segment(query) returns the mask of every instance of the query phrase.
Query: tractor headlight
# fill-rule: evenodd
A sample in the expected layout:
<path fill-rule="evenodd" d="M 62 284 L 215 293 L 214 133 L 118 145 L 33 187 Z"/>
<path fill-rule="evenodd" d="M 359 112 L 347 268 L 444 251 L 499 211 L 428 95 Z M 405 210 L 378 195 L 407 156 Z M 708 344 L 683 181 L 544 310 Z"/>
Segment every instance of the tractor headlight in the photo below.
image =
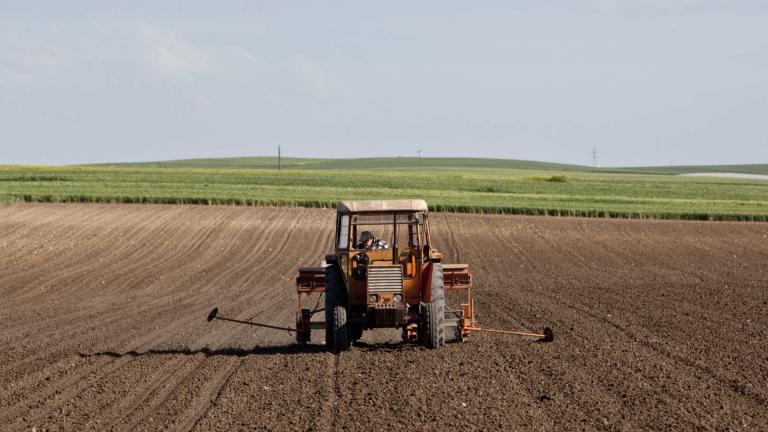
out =
<path fill-rule="evenodd" d="M 369 297 L 369 302 L 372 303 L 377 303 L 379 298 L 380 297 L 376 294 L 371 294 Z"/>
<path fill-rule="evenodd" d="M 400 303 L 401 301 L 402 303 L 403 298 L 401 294 L 395 294 L 393 297 L 394 302 Z"/>

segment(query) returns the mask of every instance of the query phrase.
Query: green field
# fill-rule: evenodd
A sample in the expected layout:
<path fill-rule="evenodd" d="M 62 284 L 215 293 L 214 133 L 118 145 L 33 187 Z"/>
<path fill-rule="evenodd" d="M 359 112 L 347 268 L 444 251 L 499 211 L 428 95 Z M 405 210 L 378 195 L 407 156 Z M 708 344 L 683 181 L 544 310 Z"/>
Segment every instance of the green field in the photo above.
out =
<path fill-rule="evenodd" d="M 153 167 L 122 166 L 118 167 L 93 166 L 85 167 L 0 167 L 0 201 L 155 203 L 262 205 L 294 205 L 314 207 L 332 207 L 342 199 L 425 198 L 434 210 L 449 211 L 539 215 L 716 220 L 768 220 L 768 181 L 591 172 L 554 168 L 534 170 L 467 167 L 456 168 L 444 165 L 429 167 L 381 167 L 375 170 L 311 169 L 272 170 L 265 167 L 260 169 Z"/>

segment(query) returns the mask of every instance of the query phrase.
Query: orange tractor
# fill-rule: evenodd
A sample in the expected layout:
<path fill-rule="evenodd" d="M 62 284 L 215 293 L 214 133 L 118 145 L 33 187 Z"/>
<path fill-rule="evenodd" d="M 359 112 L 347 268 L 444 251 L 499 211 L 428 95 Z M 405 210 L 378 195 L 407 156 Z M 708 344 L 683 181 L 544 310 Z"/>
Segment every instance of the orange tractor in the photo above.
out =
<path fill-rule="evenodd" d="M 364 331 L 377 328 L 401 328 L 403 341 L 419 342 L 430 348 L 437 348 L 449 341 L 465 341 L 474 331 L 483 331 L 537 337 L 545 341 L 553 341 L 553 332 L 547 327 L 542 334 L 483 328 L 476 325 L 472 295 L 472 275 L 467 264 L 443 264 L 443 255 L 434 248 L 431 238 L 427 203 L 423 200 L 391 200 L 387 201 L 345 201 L 338 204 L 334 252 L 326 256 L 321 267 L 301 267 L 296 281 L 298 300 L 295 329 L 221 317 L 215 308 L 208 317 L 208 321 L 218 319 L 295 332 L 297 343 L 304 344 L 310 342 L 313 329 L 324 329 L 327 348 L 334 352 L 346 351 L 351 343 L 361 338 Z M 446 304 L 447 295 L 459 303 L 459 307 L 453 309 Z M 314 307 L 304 307 L 310 297 L 317 297 Z M 311 318 L 324 311 L 324 320 L 320 321 Z M 324 308 L 319 306 L 324 296 Z"/>

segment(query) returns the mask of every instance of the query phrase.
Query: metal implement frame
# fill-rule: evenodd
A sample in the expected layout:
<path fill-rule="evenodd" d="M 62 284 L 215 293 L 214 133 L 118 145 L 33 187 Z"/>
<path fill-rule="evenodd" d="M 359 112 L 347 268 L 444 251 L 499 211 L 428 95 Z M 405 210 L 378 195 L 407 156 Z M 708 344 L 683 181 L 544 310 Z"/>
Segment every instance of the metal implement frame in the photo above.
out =
<path fill-rule="evenodd" d="M 209 314 L 207 318 L 208 322 L 212 321 L 216 319 L 224 321 L 232 322 L 254 326 L 259 327 L 272 329 L 279 330 L 284 330 L 290 332 L 294 332 L 298 330 L 290 327 L 277 326 L 269 324 L 259 323 L 248 320 L 243 320 L 220 316 L 218 314 L 218 308 L 214 308 Z"/>
<path fill-rule="evenodd" d="M 465 293 L 464 302 L 460 304 L 461 310 L 461 317 L 458 326 L 458 340 L 465 341 L 471 334 L 471 328 L 475 327 L 474 303 L 472 293 L 472 275 L 467 264 L 443 264 L 443 286 L 445 291 L 461 292 Z"/>
<path fill-rule="evenodd" d="M 314 294 L 324 295 L 325 291 L 325 267 L 300 267 L 299 274 L 296 279 L 297 297 L 296 322 L 296 339 L 298 343 L 305 344 L 310 341 L 312 329 L 325 329 L 325 323 L 311 320 L 312 316 L 317 313 L 324 311 L 324 308 L 317 308 L 320 298 L 318 298 L 318 303 L 311 309 L 303 307 L 303 300 Z"/>
<path fill-rule="evenodd" d="M 459 340 L 464 341 L 470 336 L 472 332 L 481 332 L 505 334 L 527 337 L 536 337 L 545 342 L 549 342 L 553 341 L 553 332 L 549 327 L 545 327 L 543 333 L 537 333 L 488 328 L 479 327 L 475 320 L 475 311 L 472 293 L 472 275 L 467 264 L 443 264 L 444 290 L 451 291 L 466 292 L 466 302 L 461 304 L 462 317 L 459 323 Z"/>
<path fill-rule="evenodd" d="M 396 309 L 406 317 L 379 322 L 377 313 L 373 317 L 377 323 L 363 328 L 403 326 L 404 340 L 415 340 L 425 319 L 421 310 L 423 303 L 431 301 L 431 263 L 442 263 L 444 255 L 432 247 L 427 202 L 417 199 L 399 200 L 345 201 L 338 204 L 334 242 L 335 254 L 326 255 L 326 262 L 353 260 L 350 254 L 356 250 L 352 244 L 357 237 L 357 225 L 393 225 L 392 264 L 396 266 L 399 262 L 398 246 L 398 225 L 406 225 L 408 229 L 408 249 L 417 249 L 413 254 L 419 257 L 411 261 L 415 268 L 406 282 L 401 278 L 406 309 Z M 472 292 L 472 275 L 467 264 L 443 264 L 443 287 L 445 292 L 456 292 L 464 296 L 458 310 L 444 310 L 447 328 L 456 329 L 450 340 L 464 341 L 474 332 L 498 333 L 541 338 L 545 341 L 553 341 L 552 329 L 545 328 L 543 334 L 479 327 L 475 319 L 475 307 Z M 296 341 L 301 344 L 309 343 L 312 329 L 325 329 L 325 321 L 311 321 L 314 315 L 325 310 L 319 304 L 326 292 L 325 279 L 325 267 L 300 267 L 296 281 L 297 293 L 296 324 L 295 328 L 277 326 L 218 316 L 218 308 L 214 309 L 208 316 L 209 322 L 215 319 L 292 332 L 296 332 Z M 351 284 L 347 287 L 354 292 L 353 307 L 360 309 L 360 284 Z M 359 222 L 354 218 L 359 215 L 381 215 L 384 219 Z M 304 307 L 304 302 L 314 295 L 318 298 L 313 308 Z M 356 308 L 355 313 L 361 315 L 352 318 L 359 321 L 367 317 Z M 398 221 L 398 215 L 409 215 L 407 221 Z M 413 234 L 416 238 L 418 245 L 413 244 Z M 424 275 L 423 271 L 430 275 L 429 281 Z M 392 221 L 385 220 L 391 216 Z"/>
<path fill-rule="evenodd" d="M 325 329 L 325 323 L 311 320 L 312 316 L 319 312 L 323 312 L 325 308 L 318 308 L 320 297 L 313 308 L 303 308 L 303 299 L 313 294 L 324 295 L 325 291 L 325 267 L 302 267 L 296 280 L 297 292 L 296 328 L 278 326 L 231 318 L 218 315 L 218 308 L 214 308 L 206 318 L 209 322 L 215 319 L 266 328 L 295 332 L 297 342 L 303 345 L 310 341 L 312 329 Z M 542 333 L 535 333 L 489 328 L 484 328 L 477 326 L 474 313 L 474 303 L 472 293 L 472 275 L 467 264 L 443 264 L 443 280 L 444 290 L 465 293 L 466 302 L 461 304 L 461 314 L 457 324 L 458 340 L 463 342 L 474 332 L 482 332 L 515 335 L 526 337 L 536 337 L 545 342 L 552 342 L 554 338 L 552 330 L 547 326 Z M 414 339 L 411 333 L 408 328 L 404 328 L 404 340 Z"/>
<path fill-rule="evenodd" d="M 547 326 L 542 333 L 537 333 L 478 327 L 475 317 L 475 308 L 472 290 L 472 274 L 467 264 L 443 264 L 443 290 L 464 293 L 464 302 L 460 305 L 461 317 L 458 323 L 458 340 L 465 341 L 474 332 L 481 332 L 516 335 L 526 337 L 536 337 L 547 342 L 553 341 L 553 331 Z M 313 315 L 324 310 L 316 305 L 313 309 L 303 308 L 303 298 L 315 294 L 323 295 L 325 291 L 325 267 L 302 267 L 296 280 L 297 292 L 296 327 L 296 337 L 298 342 L 303 344 L 309 342 L 312 329 L 325 329 L 324 322 L 310 321 Z"/>

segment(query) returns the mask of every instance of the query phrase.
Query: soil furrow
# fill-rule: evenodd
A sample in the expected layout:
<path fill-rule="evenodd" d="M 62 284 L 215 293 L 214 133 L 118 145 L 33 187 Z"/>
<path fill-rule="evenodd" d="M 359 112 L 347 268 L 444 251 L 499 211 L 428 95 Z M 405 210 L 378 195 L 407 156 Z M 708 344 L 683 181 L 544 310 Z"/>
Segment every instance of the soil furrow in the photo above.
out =
<path fill-rule="evenodd" d="M 0 382 L 0 430 L 256 430 L 765 430 L 768 423 L 768 266 L 768 224 L 583 219 L 443 214 L 432 218 L 432 239 L 449 262 L 464 261 L 472 266 L 476 309 L 481 325 L 537 331 L 547 324 L 556 330 L 553 344 L 495 334 L 474 334 L 468 342 L 433 350 L 400 343 L 398 331 L 371 330 L 347 352 L 337 356 L 324 352 L 322 331 L 313 332 L 313 344 L 299 348 L 289 333 L 204 319 L 212 306 L 231 316 L 280 325 L 292 325 L 295 311 L 294 279 L 299 265 L 317 265 L 333 244 L 334 211 L 289 208 L 139 205 L 14 204 L 0 208 L 0 312 L 6 325 L 0 331 Z"/>

